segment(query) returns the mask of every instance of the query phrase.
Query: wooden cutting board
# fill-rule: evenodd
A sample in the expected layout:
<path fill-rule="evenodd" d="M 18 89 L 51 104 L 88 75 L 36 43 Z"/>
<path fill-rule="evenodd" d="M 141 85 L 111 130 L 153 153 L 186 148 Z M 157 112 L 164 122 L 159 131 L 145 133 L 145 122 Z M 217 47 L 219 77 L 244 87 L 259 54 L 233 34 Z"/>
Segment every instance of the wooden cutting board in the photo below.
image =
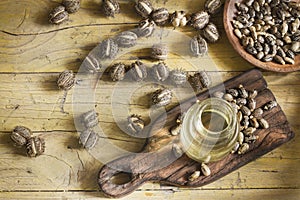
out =
<path fill-rule="evenodd" d="M 178 136 L 171 136 L 169 132 L 170 128 L 175 124 L 176 119 L 181 112 L 186 110 L 195 103 L 197 99 L 202 100 L 207 98 L 215 91 L 222 90 L 223 85 L 218 85 L 205 92 L 200 94 L 195 98 L 189 99 L 180 105 L 175 107 L 167 112 L 167 116 L 161 116 L 156 119 L 155 126 L 151 127 L 150 133 L 153 137 L 150 137 L 145 145 L 143 152 L 119 158 L 103 166 L 99 173 L 98 180 L 99 185 L 104 194 L 110 197 L 120 197 L 128 194 L 132 192 L 147 181 L 162 182 L 172 185 L 188 187 L 198 187 L 213 182 L 246 164 L 269 152 L 292 139 L 295 136 L 291 129 L 284 113 L 279 105 L 275 108 L 269 111 L 264 113 L 264 117 L 269 123 L 270 127 L 267 129 L 260 129 L 255 132 L 260 138 L 254 143 L 250 145 L 250 149 L 245 155 L 230 154 L 221 160 L 213 163 L 207 164 L 211 170 L 211 176 L 201 176 L 194 181 L 189 181 L 188 178 L 193 172 L 200 169 L 200 163 L 189 158 L 184 154 L 178 159 L 172 150 L 172 144 L 178 141 Z M 225 88 L 236 88 L 242 83 L 248 91 L 254 89 L 258 90 L 257 103 L 257 108 L 272 100 L 276 100 L 271 91 L 267 88 L 267 84 L 259 70 L 253 69 L 237 76 L 225 82 Z M 112 181 L 112 177 L 124 172 L 130 176 L 130 180 L 121 184 L 117 184 Z M 162 147 L 157 151 L 153 151 L 158 146 Z M 164 126 L 162 128 L 155 128 Z"/>

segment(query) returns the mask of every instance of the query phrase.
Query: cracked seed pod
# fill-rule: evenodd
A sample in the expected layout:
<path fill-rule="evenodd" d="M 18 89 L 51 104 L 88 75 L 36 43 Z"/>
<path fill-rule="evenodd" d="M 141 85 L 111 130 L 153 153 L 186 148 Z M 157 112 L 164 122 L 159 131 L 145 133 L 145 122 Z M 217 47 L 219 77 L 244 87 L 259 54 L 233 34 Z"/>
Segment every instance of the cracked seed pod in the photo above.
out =
<path fill-rule="evenodd" d="M 155 29 L 156 25 L 154 21 L 149 19 L 144 19 L 146 20 L 142 20 L 139 24 L 137 29 L 136 32 L 139 38 L 140 37 L 147 37 L 151 36 Z"/>
<path fill-rule="evenodd" d="M 190 22 L 192 26 L 193 27 L 197 30 L 201 30 L 202 29 L 209 23 L 209 19 L 210 17 L 208 13 L 204 11 L 199 11 L 199 12 L 192 14 Z"/>
<path fill-rule="evenodd" d="M 165 8 L 160 8 L 155 10 L 151 13 L 151 17 L 156 24 L 159 25 L 165 25 L 169 20 L 169 13 L 167 9 Z"/>
<path fill-rule="evenodd" d="M 200 78 L 198 73 L 195 73 L 195 74 L 188 77 L 188 80 L 194 90 L 197 91 L 197 92 L 202 90 L 203 88 L 203 87 L 201 83 Z"/>
<path fill-rule="evenodd" d="M 103 0 L 103 7 L 105 15 L 109 17 L 114 17 L 116 13 L 117 14 L 120 13 L 120 8 L 119 3 L 115 0 Z"/>
<path fill-rule="evenodd" d="M 123 47 L 127 48 L 135 46 L 137 43 L 137 41 L 138 37 L 136 33 L 129 31 L 125 31 L 121 33 L 117 36 L 116 37 L 116 42 L 117 42 L 119 47 Z"/>
<path fill-rule="evenodd" d="M 185 83 L 186 83 L 187 79 L 187 75 L 186 72 L 180 69 L 176 69 L 176 70 L 171 71 L 170 76 L 170 80 L 176 85 L 181 85 Z"/>
<path fill-rule="evenodd" d="M 39 137 L 33 137 L 29 139 L 27 143 L 26 150 L 27 148 L 27 155 L 30 157 L 35 157 L 40 155 L 44 153 L 45 149 L 45 143 L 44 139 L 43 139 Z"/>
<path fill-rule="evenodd" d="M 70 70 L 66 70 L 62 72 L 59 75 L 57 82 L 58 88 L 66 91 L 71 89 L 74 86 L 75 82 L 75 77 L 74 73 Z"/>
<path fill-rule="evenodd" d="M 135 8 L 138 14 L 144 18 L 148 18 L 151 13 L 152 13 L 153 9 L 153 7 L 150 1 L 148 0 L 138 0 L 136 3 Z"/>
<path fill-rule="evenodd" d="M 199 35 L 200 36 L 196 36 L 191 39 L 190 44 L 190 49 L 193 55 L 196 56 L 201 56 L 205 55 L 208 51 L 208 48 L 206 40 Z"/>
<path fill-rule="evenodd" d="M 155 59 L 162 60 L 166 60 L 168 55 L 168 49 L 167 45 L 163 44 L 156 44 L 152 46 L 151 57 Z"/>
<path fill-rule="evenodd" d="M 94 73 L 99 72 L 102 67 L 102 66 L 97 59 L 90 55 L 88 55 L 84 61 L 84 64 L 83 62 L 85 70 L 90 73 Z"/>
<path fill-rule="evenodd" d="M 157 64 L 152 67 L 151 73 L 154 79 L 158 81 L 165 81 L 169 76 L 169 69 L 165 63 L 163 62 L 161 62 Z"/>
<path fill-rule="evenodd" d="M 32 135 L 32 133 L 30 129 L 26 127 L 22 126 L 16 126 L 12 132 L 10 138 L 11 136 L 11 139 L 17 147 L 19 147 L 23 146 L 27 143 L 28 139 L 30 139 Z"/>
<path fill-rule="evenodd" d="M 248 143 L 244 143 L 241 145 L 240 146 L 238 150 L 238 154 L 244 154 L 248 151 L 250 147 Z"/>
<path fill-rule="evenodd" d="M 111 39 L 107 39 L 103 41 L 102 41 L 100 45 L 99 46 L 99 54 L 100 58 L 107 58 L 112 59 L 116 57 L 119 50 L 118 44 Z"/>
<path fill-rule="evenodd" d="M 200 78 L 201 83 L 203 87 L 204 88 L 208 88 L 211 84 L 211 79 L 209 75 L 208 75 L 206 71 L 201 71 L 197 73 Z"/>
<path fill-rule="evenodd" d="M 59 6 L 55 8 L 50 12 L 49 17 L 49 22 L 53 24 L 59 24 L 63 22 L 68 20 L 69 19 L 69 15 L 67 11 L 66 11 L 64 6 Z"/>
<path fill-rule="evenodd" d="M 67 12 L 70 13 L 74 13 L 78 11 L 80 7 L 80 0 L 63 0 L 62 3 L 62 5 L 64 5 L 66 9 Z"/>
<path fill-rule="evenodd" d="M 82 132 L 81 131 L 80 137 L 80 139 L 79 143 L 83 145 L 84 148 L 88 149 L 88 150 L 93 148 L 96 144 L 99 138 L 98 134 L 94 132 L 94 131 L 90 129 L 87 129 Z"/>
<path fill-rule="evenodd" d="M 189 17 L 187 16 L 185 11 L 175 11 L 171 16 L 171 22 L 174 28 L 175 27 L 182 27 L 186 26 L 189 20 Z"/>
<path fill-rule="evenodd" d="M 159 89 L 157 90 L 152 94 L 151 99 L 152 100 L 152 104 L 158 107 L 166 106 L 167 105 L 171 103 L 172 97 L 172 92 L 168 89 Z"/>
<path fill-rule="evenodd" d="M 214 14 L 218 12 L 221 8 L 222 6 L 222 2 L 219 0 L 206 0 L 205 5 L 205 10 L 207 10 L 210 14 Z"/>
<path fill-rule="evenodd" d="M 203 35 L 208 41 L 213 43 L 217 41 L 218 39 L 219 41 L 220 36 L 216 26 L 212 23 L 210 23 L 204 28 L 203 33 Z"/>
<path fill-rule="evenodd" d="M 81 117 L 81 121 L 83 125 L 87 128 L 92 128 L 96 126 L 99 122 L 98 117 L 98 113 L 97 113 L 93 110 L 91 110 L 87 112 L 82 114 Z"/>
<path fill-rule="evenodd" d="M 147 69 L 145 64 L 140 61 L 136 61 L 135 63 L 132 63 L 129 71 L 131 75 L 131 78 L 134 80 L 138 82 L 143 80 L 146 79 L 147 75 Z"/>
<path fill-rule="evenodd" d="M 272 101 L 268 102 L 268 103 L 264 105 L 264 110 L 270 110 L 274 108 L 274 107 L 278 107 L 276 106 L 278 105 L 276 101 Z"/>
<path fill-rule="evenodd" d="M 117 63 L 113 65 L 112 65 L 110 70 L 110 74 L 112 81 L 120 81 L 124 79 L 125 75 L 125 64 L 121 63 Z"/>
<path fill-rule="evenodd" d="M 145 125 L 144 121 L 141 118 L 141 116 L 133 114 L 134 115 L 131 115 L 127 120 L 128 122 L 127 129 L 131 132 L 129 133 L 136 134 L 140 133 L 143 129 Z"/>

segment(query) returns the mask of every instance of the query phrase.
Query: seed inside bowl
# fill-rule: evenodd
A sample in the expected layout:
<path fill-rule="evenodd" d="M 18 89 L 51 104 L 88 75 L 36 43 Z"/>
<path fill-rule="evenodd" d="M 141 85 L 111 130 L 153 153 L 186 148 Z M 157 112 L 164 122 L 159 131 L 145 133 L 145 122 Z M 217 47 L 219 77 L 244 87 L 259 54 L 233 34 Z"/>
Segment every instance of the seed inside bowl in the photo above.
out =
<path fill-rule="evenodd" d="M 295 56 L 300 53 L 300 2 L 295 2 L 283 0 L 246 0 L 241 3 L 236 3 L 237 12 L 235 14 L 232 24 L 234 28 L 234 33 L 238 38 L 241 44 L 247 52 L 255 57 L 255 58 L 264 62 L 275 62 L 283 65 L 286 64 L 295 64 Z"/>

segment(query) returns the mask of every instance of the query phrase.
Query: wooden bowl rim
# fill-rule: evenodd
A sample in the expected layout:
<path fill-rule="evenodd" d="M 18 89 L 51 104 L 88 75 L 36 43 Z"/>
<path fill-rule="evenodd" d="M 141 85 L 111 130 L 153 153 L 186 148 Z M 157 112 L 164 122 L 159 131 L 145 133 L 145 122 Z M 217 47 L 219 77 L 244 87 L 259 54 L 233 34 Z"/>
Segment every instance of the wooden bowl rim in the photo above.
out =
<path fill-rule="evenodd" d="M 235 5 L 235 3 L 242 1 L 243 0 L 226 0 L 225 3 L 224 7 L 223 20 L 224 28 L 228 39 L 233 47 L 238 53 L 239 55 L 252 64 L 263 69 L 272 71 L 281 72 L 291 72 L 300 70 L 300 55 L 297 55 L 295 59 L 295 63 L 294 65 L 290 64 L 281 65 L 274 62 L 263 62 L 257 59 L 252 55 L 247 52 L 246 51 L 241 45 L 239 40 L 233 32 L 233 27 L 231 21 L 232 19 L 228 17 L 228 13 L 231 12 L 235 12 L 237 11 Z"/>

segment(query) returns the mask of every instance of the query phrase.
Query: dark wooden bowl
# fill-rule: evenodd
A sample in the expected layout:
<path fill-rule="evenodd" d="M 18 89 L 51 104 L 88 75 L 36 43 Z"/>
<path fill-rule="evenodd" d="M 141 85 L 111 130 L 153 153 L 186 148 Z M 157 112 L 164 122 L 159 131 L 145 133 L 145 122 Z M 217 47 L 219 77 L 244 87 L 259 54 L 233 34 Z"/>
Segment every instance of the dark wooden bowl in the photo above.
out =
<path fill-rule="evenodd" d="M 241 2 L 244 0 L 226 0 L 224 8 L 224 18 L 223 20 L 225 31 L 230 42 L 235 50 L 246 60 L 252 64 L 256 66 L 267 70 L 279 72 L 290 72 L 300 70 L 300 55 L 298 54 L 295 59 L 295 63 L 294 65 L 288 64 L 283 65 L 275 63 L 276 62 L 263 62 L 257 59 L 252 55 L 247 52 L 240 43 L 239 39 L 235 36 L 234 31 L 233 33 L 234 28 L 232 24 L 232 21 L 237 12 L 237 7 L 236 9 L 235 3 Z"/>

